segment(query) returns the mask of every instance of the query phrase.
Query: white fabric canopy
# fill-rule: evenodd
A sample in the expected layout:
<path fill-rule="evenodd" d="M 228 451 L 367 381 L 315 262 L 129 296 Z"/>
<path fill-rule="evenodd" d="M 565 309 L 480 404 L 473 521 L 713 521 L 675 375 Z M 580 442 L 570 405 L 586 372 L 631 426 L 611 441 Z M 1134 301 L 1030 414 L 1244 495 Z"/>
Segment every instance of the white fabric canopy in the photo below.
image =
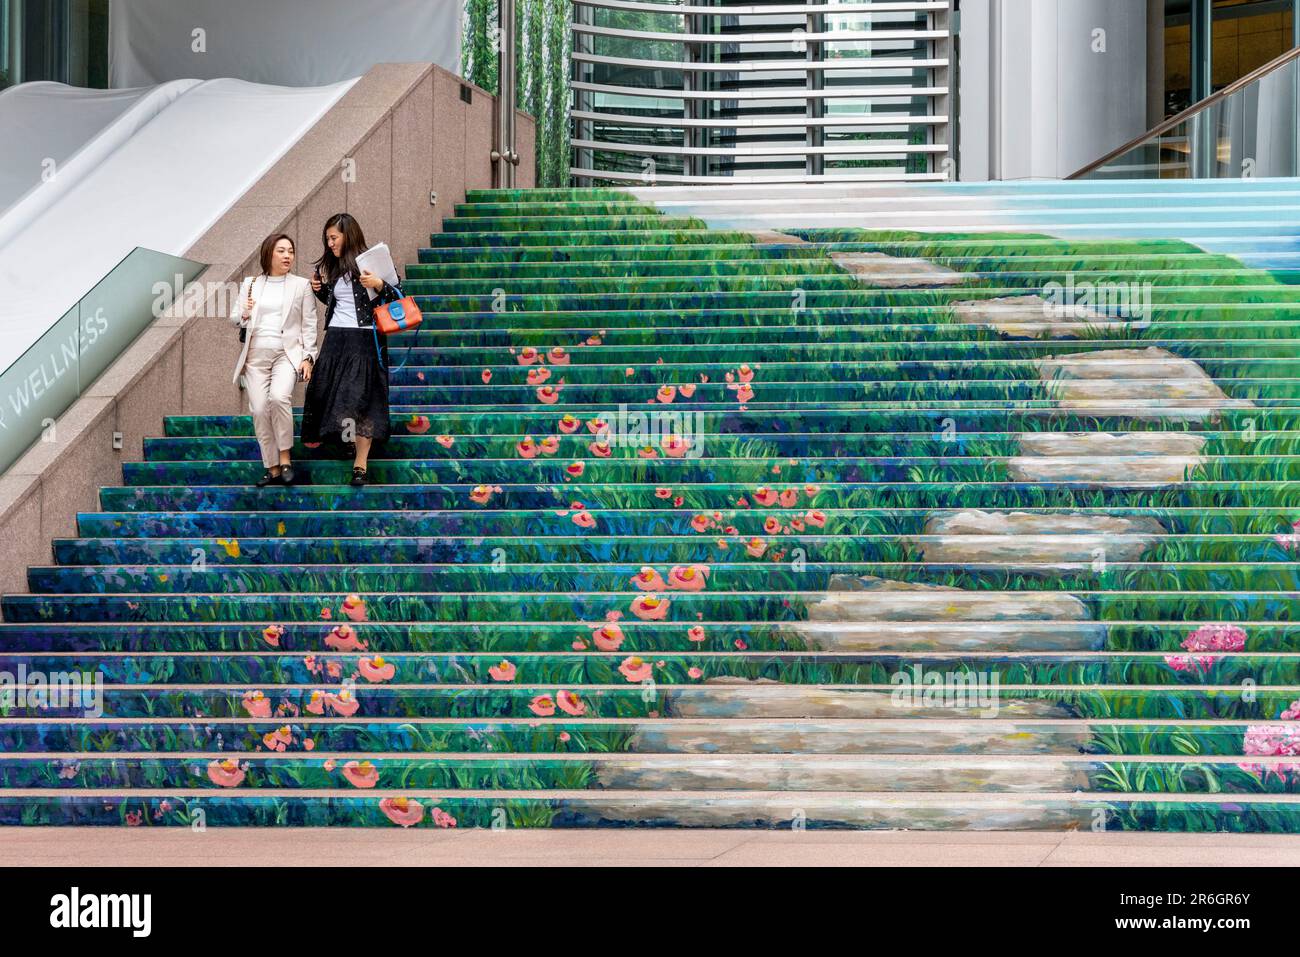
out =
<path fill-rule="evenodd" d="M 40 189 L 28 199 L 40 198 L 42 209 L 18 230 L 5 227 L 9 216 L 0 216 L 0 372 L 7 368 L 137 245 L 173 255 L 182 255 L 320 119 L 356 81 L 317 88 L 280 88 L 227 79 L 195 84 L 177 94 L 143 125 L 128 113 L 99 135 L 112 148 L 96 149 L 94 162 L 69 162 L 46 201 Z"/>
<path fill-rule="evenodd" d="M 0 94 L 0 143 L 6 144 L 4 165 L 0 167 L 0 248 L 47 210 L 62 195 L 183 93 L 197 85 L 199 81 L 185 79 L 150 89 L 107 91 L 78 88 L 50 82 L 37 82 L 13 87 Z M 54 175 L 48 176 L 45 170 L 53 168 Z"/>
<path fill-rule="evenodd" d="M 115 88 L 152 85 L 175 79 L 234 77 L 252 82 L 290 86 L 319 86 L 362 75 L 379 62 L 432 62 L 455 72 L 459 66 L 461 0 L 220 0 L 114 0 L 110 5 L 110 85 Z"/>

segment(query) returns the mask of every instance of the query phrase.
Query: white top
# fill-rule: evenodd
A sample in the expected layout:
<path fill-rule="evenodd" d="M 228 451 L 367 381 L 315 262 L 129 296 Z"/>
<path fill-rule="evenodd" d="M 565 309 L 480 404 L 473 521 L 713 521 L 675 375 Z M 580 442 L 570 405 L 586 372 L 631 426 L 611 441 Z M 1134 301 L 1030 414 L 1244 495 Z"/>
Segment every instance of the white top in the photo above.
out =
<path fill-rule="evenodd" d="M 334 288 L 336 304 L 330 323 L 331 328 L 360 328 L 352 285 L 351 276 L 343 275 L 337 281 Z"/>
<path fill-rule="evenodd" d="M 272 277 L 266 276 L 263 282 L 261 296 L 257 303 L 256 315 L 252 325 L 252 337 L 276 337 L 281 333 L 286 315 L 287 306 L 286 299 L 286 276 Z"/>

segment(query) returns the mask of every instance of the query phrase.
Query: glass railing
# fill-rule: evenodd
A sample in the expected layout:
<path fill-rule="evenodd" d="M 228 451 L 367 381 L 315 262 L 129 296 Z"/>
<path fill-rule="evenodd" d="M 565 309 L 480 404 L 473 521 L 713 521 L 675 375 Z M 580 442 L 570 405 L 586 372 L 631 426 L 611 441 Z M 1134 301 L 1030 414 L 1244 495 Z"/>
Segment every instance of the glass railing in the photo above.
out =
<path fill-rule="evenodd" d="M 0 474 L 6 471 L 34 443 L 54 434 L 51 426 L 157 317 L 175 302 L 181 291 L 206 267 L 200 263 L 137 247 L 0 375 Z"/>
<path fill-rule="evenodd" d="M 1067 178 L 1074 179 L 1190 179 L 1289 177 L 1300 176 L 1300 125 L 1297 114 L 1300 103 L 1300 48 L 1295 48 Z"/>

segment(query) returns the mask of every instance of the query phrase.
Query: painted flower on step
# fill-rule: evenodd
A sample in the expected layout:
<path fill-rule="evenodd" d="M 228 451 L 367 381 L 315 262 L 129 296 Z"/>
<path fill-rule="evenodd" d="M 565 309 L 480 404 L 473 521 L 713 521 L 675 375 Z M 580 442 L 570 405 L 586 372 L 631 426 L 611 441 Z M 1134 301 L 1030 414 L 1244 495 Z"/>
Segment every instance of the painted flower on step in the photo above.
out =
<path fill-rule="evenodd" d="M 531 365 L 537 362 L 539 358 L 539 351 L 534 347 L 528 346 L 521 349 L 516 358 L 519 364 L 525 366 Z"/>
<path fill-rule="evenodd" d="M 755 537 L 750 539 L 746 544 L 746 551 L 749 556 L 756 558 L 761 558 L 768 548 L 768 543 L 763 539 Z"/>
<path fill-rule="evenodd" d="M 593 457 L 602 458 L 608 458 L 612 455 L 610 443 L 606 440 L 602 439 L 591 442 L 588 447 L 590 453 Z"/>
<path fill-rule="evenodd" d="M 577 478 L 582 476 L 585 471 L 585 464 L 581 461 L 576 461 L 565 467 L 565 471 L 570 477 Z"/>
<path fill-rule="evenodd" d="M 637 454 L 640 458 L 650 460 L 656 459 L 660 456 L 658 450 L 651 446 L 644 446 L 639 449 Z"/>
<path fill-rule="evenodd" d="M 267 732 L 260 739 L 269 751 L 281 752 L 294 742 L 294 732 L 286 725 Z"/>
<path fill-rule="evenodd" d="M 607 652 L 617 651 L 625 640 L 625 635 L 621 627 L 613 623 L 609 623 L 602 626 L 594 628 L 592 634 L 593 642 L 599 650 Z"/>
<path fill-rule="evenodd" d="M 365 622 L 367 619 L 367 611 L 365 603 L 361 597 L 354 594 L 346 597 L 342 606 L 342 612 L 351 622 Z"/>
<path fill-rule="evenodd" d="M 539 448 L 536 442 L 530 437 L 526 437 L 516 444 L 516 451 L 522 458 L 529 459 L 535 458 L 539 453 Z"/>
<path fill-rule="evenodd" d="M 644 595 L 636 598 L 631 605 L 631 611 L 638 619 L 652 621 L 663 620 L 669 612 L 671 603 L 657 595 Z"/>
<path fill-rule="evenodd" d="M 589 432 L 594 435 L 598 435 L 603 433 L 607 433 L 611 430 L 607 421 L 600 418 L 594 418 L 596 419 L 588 420 L 586 424 Z"/>
<path fill-rule="evenodd" d="M 691 519 L 691 526 L 694 531 L 698 533 L 703 533 L 707 531 L 712 523 L 711 516 L 700 514 Z"/>
<path fill-rule="evenodd" d="M 630 579 L 631 583 L 639 590 L 657 592 L 663 591 L 665 587 L 664 579 L 654 568 L 647 566 L 641 568 L 639 572 Z"/>
<path fill-rule="evenodd" d="M 1285 549 L 1295 551 L 1300 549 L 1300 521 L 1293 524 L 1290 534 L 1284 534 L 1275 536 L 1275 541 Z"/>
<path fill-rule="evenodd" d="M 207 770 L 208 776 L 213 783 L 220 787 L 231 788 L 237 787 L 245 781 L 247 767 L 232 759 L 210 761 Z"/>
<path fill-rule="evenodd" d="M 324 715 L 325 701 L 325 697 L 324 693 L 318 690 L 313 690 L 310 694 L 307 703 L 304 705 L 304 709 L 307 713 L 319 716 Z"/>
<path fill-rule="evenodd" d="M 774 516 L 770 516 L 764 520 L 763 528 L 766 534 L 773 535 L 779 533 L 783 527 L 781 521 Z"/>
<path fill-rule="evenodd" d="M 754 495 L 755 500 L 761 507 L 771 507 L 775 505 L 779 499 L 779 492 L 766 486 L 762 486 L 755 490 Z"/>
<path fill-rule="evenodd" d="M 658 487 L 655 491 L 656 497 L 660 499 L 669 499 L 673 497 L 673 491 L 671 488 L 663 487 Z"/>
<path fill-rule="evenodd" d="M 779 496 L 779 501 L 781 506 L 788 509 L 796 506 L 798 501 L 798 490 L 790 489 L 781 492 Z"/>
<path fill-rule="evenodd" d="M 1204 672 L 1210 670 L 1217 661 L 1219 657 L 1211 655 L 1167 655 L 1164 659 L 1167 666 L 1176 672 L 1185 673 Z"/>
<path fill-rule="evenodd" d="M 583 716 L 586 712 L 586 706 L 574 692 L 562 690 L 555 695 L 555 704 L 560 710 L 571 716 L 578 717 Z"/>
<path fill-rule="evenodd" d="M 422 820 L 424 813 L 424 807 L 417 801 L 401 797 L 386 797 L 379 802 L 379 808 L 392 822 L 404 828 L 418 824 Z"/>
<path fill-rule="evenodd" d="M 594 528 L 597 523 L 597 519 L 591 513 L 583 511 L 575 513 L 570 517 L 573 524 L 581 528 L 588 529 Z"/>
<path fill-rule="evenodd" d="M 697 387 L 695 384 L 687 384 L 678 387 L 679 394 L 684 398 L 690 399 L 695 394 Z"/>
<path fill-rule="evenodd" d="M 517 675 L 517 669 L 515 665 L 509 661 L 504 659 L 496 665 L 489 667 L 488 672 L 491 678 L 495 681 L 504 683 L 513 682 Z"/>
<path fill-rule="evenodd" d="M 362 651 L 367 650 L 367 644 L 359 638 L 354 628 L 346 624 L 334 627 L 327 635 L 324 640 L 325 645 L 331 650 L 342 652 Z"/>
<path fill-rule="evenodd" d="M 372 683 L 380 683 L 390 681 L 395 677 L 395 664 L 386 661 L 381 655 L 368 658 L 363 658 L 358 661 L 358 671 L 363 678 Z"/>
<path fill-rule="evenodd" d="M 250 690 L 243 695 L 241 705 L 249 716 L 255 718 L 269 718 L 271 714 L 271 702 L 264 693 L 259 690 Z"/>
<path fill-rule="evenodd" d="M 680 458 L 686 455 L 690 448 L 690 441 L 674 433 L 662 437 L 661 446 L 665 454 L 671 458 Z"/>
<path fill-rule="evenodd" d="M 1251 726 L 1246 729 L 1243 745 L 1243 753 L 1252 756 L 1282 756 L 1291 757 L 1300 756 L 1300 728 L 1295 725 L 1265 725 L 1263 726 Z"/>
<path fill-rule="evenodd" d="M 342 769 L 343 776 L 355 787 L 362 789 L 374 788 L 377 784 L 379 779 L 378 768 L 368 760 L 358 762 L 354 760 L 346 762 Z"/>
<path fill-rule="evenodd" d="M 491 499 L 493 495 L 501 492 L 500 486 L 492 486 L 480 485 L 471 490 L 469 497 L 474 503 L 482 505 L 488 503 Z"/>
<path fill-rule="evenodd" d="M 527 374 L 527 384 L 531 386 L 537 386 L 542 384 L 549 380 L 551 376 L 551 372 L 548 368 L 541 367 L 531 370 Z"/>
<path fill-rule="evenodd" d="M 454 445 L 454 437 L 448 434 L 436 436 L 435 441 L 444 448 L 449 449 Z"/>
<path fill-rule="evenodd" d="M 697 564 L 696 565 L 676 566 L 671 569 L 668 579 L 668 587 L 675 590 L 697 592 L 705 588 L 709 571 L 708 566 Z"/>
<path fill-rule="evenodd" d="M 431 427 L 431 421 L 428 416 L 422 415 L 413 415 L 406 422 L 407 431 L 411 434 L 422 435 L 428 432 Z"/>
<path fill-rule="evenodd" d="M 570 414 L 567 414 L 561 418 L 557 426 L 559 432 L 566 435 L 572 434 L 578 430 L 581 425 L 581 421 Z"/>
<path fill-rule="evenodd" d="M 617 670 L 631 683 L 641 683 L 650 679 L 653 672 L 652 664 L 637 656 L 630 656 L 622 662 Z"/>
<path fill-rule="evenodd" d="M 675 400 L 677 393 L 677 389 L 669 385 L 664 385 L 658 389 L 655 395 L 655 399 L 659 402 L 665 404 L 670 404 Z"/>
<path fill-rule="evenodd" d="M 754 398 L 755 394 L 754 390 L 748 385 L 741 385 L 736 390 L 736 398 L 739 403 L 744 404 L 750 401 Z"/>
<path fill-rule="evenodd" d="M 457 827 L 457 820 L 454 816 L 436 807 L 434 807 L 431 813 L 431 819 L 434 825 L 439 828 L 448 829 Z"/>
<path fill-rule="evenodd" d="M 559 388 L 551 386 L 544 386 L 536 390 L 536 395 L 539 402 L 546 405 L 552 405 L 559 401 L 560 396 L 560 392 Z"/>
<path fill-rule="evenodd" d="M 293 741 L 291 729 L 287 726 L 283 726 L 278 729 L 271 731 L 263 736 L 263 745 L 269 750 L 277 752 L 284 752 Z"/>
<path fill-rule="evenodd" d="M 557 346 L 551 349 L 547 355 L 547 357 L 551 363 L 558 366 L 570 365 L 571 357 L 563 347 Z"/>
<path fill-rule="evenodd" d="M 703 626 L 696 625 L 690 628 L 687 633 L 688 640 L 694 643 L 703 643 L 706 639 L 706 632 Z"/>
<path fill-rule="evenodd" d="M 528 708 L 534 714 L 540 717 L 549 717 L 554 715 L 556 710 L 556 704 L 554 699 L 549 695 L 542 694 L 535 697 L 529 702 Z"/>
<path fill-rule="evenodd" d="M 1190 652 L 1204 652 L 1213 651 L 1240 652 L 1244 650 L 1247 637 L 1246 632 L 1236 625 L 1220 624 L 1210 624 L 1201 626 L 1189 634 L 1182 644 L 1183 649 Z"/>
<path fill-rule="evenodd" d="M 283 627 L 278 625 L 270 625 L 265 628 L 262 633 L 263 640 L 272 647 L 278 648 L 285 632 Z"/>
<path fill-rule="evenodd" d="M 820 528 L 824 528 L 827 519 L 824 512 L 817 510 L 813 510 L 806 513 L 805 519 L 809 526 Z"/>
<path fill-rule="evenodd" d="M 344 689 L 336 694 L 328 693 L 324 695 L 324 702 L 325 706 L 341 717 L 350 717 L 356 714 L 359 708 L 359 700 L 348 690 Z"/>
<path fill-rule="evenodd" d="M 538 447 L 542 454 L 550 456 L 556 454 L 559 449 L 559 438 L 555 436 L 549 436 L 544 438 L 538 443 Z"/>

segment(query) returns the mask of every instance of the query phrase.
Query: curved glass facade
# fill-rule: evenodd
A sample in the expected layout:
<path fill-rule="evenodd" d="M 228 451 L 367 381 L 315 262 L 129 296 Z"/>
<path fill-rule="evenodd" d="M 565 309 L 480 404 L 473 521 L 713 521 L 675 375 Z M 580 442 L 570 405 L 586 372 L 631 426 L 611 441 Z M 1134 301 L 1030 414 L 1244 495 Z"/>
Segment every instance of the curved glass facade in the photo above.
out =
<path fill-rule="evenodd" d="M 671 3 L 640 0 L 575 0 L 573 27 L 573 174 L 577 184 L 734 181 L 777 182 L 944 179 L 949 169 L 950 3 L 946 0 L 923 2 L 744 2 L 705 0 Z"/>

